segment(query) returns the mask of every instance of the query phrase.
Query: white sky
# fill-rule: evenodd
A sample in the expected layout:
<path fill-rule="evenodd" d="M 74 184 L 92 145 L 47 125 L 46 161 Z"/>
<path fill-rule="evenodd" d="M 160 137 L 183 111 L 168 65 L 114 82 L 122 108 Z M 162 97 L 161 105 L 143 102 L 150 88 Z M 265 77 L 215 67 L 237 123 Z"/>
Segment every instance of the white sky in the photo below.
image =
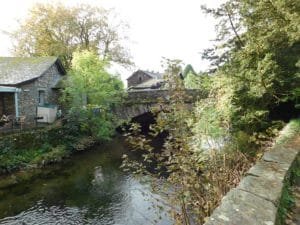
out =
<path fill-rule="evenodd" d="M 127 44 L 133 57 L 136 67 L 126 70 L 119 69 L 123 80 L 127 78 L 131 73 L 138 69 L 154 71 L 161 71 L 161 61 L 162 57 L 181 59 L 185 63 L 192 64 L 196 71 L 207 69 L 207 62 L 203 62 L 199 53 L 204 49 L 212 45 L 211 41 L 215 36 L 214 28 L 215 24 L 214 20 L 201 12 L 200 5 L 205 3 L 209 6 L 217 6 L 222 0 L 65 0 L 60 2 L 62 2 L 68 5 L 75 5 L 83 2 L 115 9 L 121 19 L 129 23 L 130 28 L 127 35 L 131 41 Z M 21 20 L 26 17 L 29 8 L 36 2 L 54 2 L 47 0 L 10 0 L 8 1 L 0 0 L 0 52 L 0 56 L 10 56 L 11 43 L 7 35 L 3 34 L 1 31 L 10 31 L 16 29 L 18 24 L 17 19 Z"/>

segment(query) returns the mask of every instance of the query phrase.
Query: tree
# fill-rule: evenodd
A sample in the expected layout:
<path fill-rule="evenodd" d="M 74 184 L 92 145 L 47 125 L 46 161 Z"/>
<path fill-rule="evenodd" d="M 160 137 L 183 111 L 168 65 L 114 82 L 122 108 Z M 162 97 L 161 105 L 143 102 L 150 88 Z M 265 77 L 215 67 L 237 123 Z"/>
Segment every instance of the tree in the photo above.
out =
<path fill-rule="evenodd" d="M 93 7 L 89 5 L 81 5 L 69 8 L 60 3 L 54 4 L 44 4 L 38 3 L 30 10 L 29 15 L 20 25 L 19 29 L 12 33 L 11 36 L 14 41 L 14 54 L 18 56 L 43 56 L 54 55 L 59 56 L 67 69 L 69 70 L 73 53 L 77 50 L 91 50 L 96 52 L 102 60 L 117 62 L 123 65 L 131 65 L 130 56 L 126 48 L 122 44 L 123 40 L 127 38 L 122 34 L 128 25 L 120 21 L 113 23 L 111 19 L 112 15 L 112 11 L 97 7 Z"/>
<path fill-rule="evenodd" d="M 219 9 L 206 11 L 213 14 L 228 24 L 232 24 L 232 26 L 222 26 L 219 34 L 228 34 L 229 30 L 234 39 L 226 38 L 221 35 L 220 44 L 219 48 L 227 53 L 225 62 L 219 65 L 217 74 L 228 80 L 233 92 L 231 96 L 230 105 L 234 107 L 231 113 L 231 119 L 234 130 L 241 129 L 251 134 L 256 131 L 264 131 L 269 125 L 268 114 L 273 107 L 282 102 L 294 99 L 296 90 L 300 83 L 299 70 L 299 64 L 300 57 L 298 53 L 300 48 L 300 31 L 298 25 L 300 21 L 300 2 L 290 0 L 258 1 L 243 0 L 241 1 L 229 1 L 221 5 Z M 228 6 L 233 6 L 231 11 L 237 20 L 230 20 L 231 17 L 217 12 L 224 11 L 228 11 Z M 236 27 L 240 27 L 238 34 Z M 224 42 L 232 45 L 224 44 Z"/>
<path fill-rule="evenodd" d="M 228 1 L 224 3 L 219 7 L 215 9 L 206 7 L 205 5 L 202 5 L 201 8 L 204 12 L 213 16 L 218 22 L 216 26 L 216 30 L 217 34 L 215 41 L 215 46 L 211 48 L 205 49 L 202 53 L 202 59 L 210 60 L 211 66 L 209 72 L 214 73 L 217 68 L 225 63 L 228 60 L 230 53 L 238 49 L 241 49 L 244 45 L 242 34 L 243 29 L 242 20 L 238 10 L 239 6 L 239 1 L 234 0 L 232 1 Z"/>
<path fill-rule="evenodd" d="M 218 141 L 226 135 L 228 129 L 222 125 L 223 112 L 216 111 L 217 103 L 206 98 L 196 109 L 191 110 L 185 101 L 189 96 L 186 95 L 184 84 L 178 75 L 181 70 L 181 60 L 176 60 L 164 59 L 165 71 L 164 77 L 168 85 L 168 102 L 162 101 L 159 106 L 152 109 L 153 115 L 156 115 L 156 123 L 151 125 L 149 135 L 140 134 L 139 125 L 133 124 L 127 137 L 127 141 L 131 144 L 131 149 L 140 153 L 141 157 L 131 157 L 128 155 L 123 155 L 123 167 L 126 170 L 131 169 L 135 174 L 139 175 L 143 178 L 150 178 L 151 187 L 162 196 L 158 205 L 159 210 L 165 209 L 168 212 L 173 220 L 173 225 L 203 224 L 205 220 L 220 201 L 224 194 L 238 182 L 241 175 L 249 168 L 250 164 L 247 158 L 239 152 L 236 152 L 217 149 L 213 139 Z M 168 131 L 162 146 L 158 151 L 151 144 L 152 139 L 160 135 L 164 131 Z M 204 144 L 210 144 L 213 144 L 204 149 Z"/>
<path fill-rule="evenodd" d="M 68 119 L 73 122 L 72 126 L 76 123 L 80 131 L 88 133 L 90 135 L 100 138 L 109 138 L 113 133 L 118 120 L 114 116 L 112 111 L 120 102 L 123 95 L 123 83 L 119 78 L 108 73 L 106 70 L 107 62 L 100 60 L 96 54 L 90 51 L 85 50 L 83 51 L 74 53 L 72 61 L 72 66 L 68 78 L 65 82 L 65 88 L 63 94 L 62 100 L 67 106 L 69 110 Z"/>

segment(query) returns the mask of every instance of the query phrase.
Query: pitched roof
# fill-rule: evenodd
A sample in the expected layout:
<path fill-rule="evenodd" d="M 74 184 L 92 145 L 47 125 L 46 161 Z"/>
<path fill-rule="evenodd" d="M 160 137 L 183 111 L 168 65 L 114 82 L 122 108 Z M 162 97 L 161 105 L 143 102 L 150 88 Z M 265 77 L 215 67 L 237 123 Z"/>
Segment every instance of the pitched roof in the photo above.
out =
<path fill-rule="evenodd" d="M 150 79 L 140 84 L 133 86 L 129 87 L 129 89 L 147 89 L 152 88 L 153 90 L 153 86 L 155 86 L 159 83 L 161 84 L 165 81 L 162 79 Z"/>
<path fill-rule="evenodd" d="M 142 71 L 145 73 L 152 77 L 152 78 L 161 79 L 163 78 L 163 74 L 159 73 L 157 73 L 146 71 Z"/>
<path fill-rule="evenodd" d="M 163 74 L 159 73 L 157 73 L 141 70 L 137 70 L 137 71 L 132 74 L 132 75 L 127 78 L 127 80 L 136 74 L 136 73 L 141 72 L 142 72 L 155 79 L 161 79 L 163 78 Z"/>
<path fill-rule="evenodd" d="M 65 74 L 66 73 L 59 59 L 56 57 L 48 56 L 50 57 L 0 57 L 0 85 L 14 85 L 38 78 L 45 72 L 54 64 L 56 64 L 60 73 Z"/>

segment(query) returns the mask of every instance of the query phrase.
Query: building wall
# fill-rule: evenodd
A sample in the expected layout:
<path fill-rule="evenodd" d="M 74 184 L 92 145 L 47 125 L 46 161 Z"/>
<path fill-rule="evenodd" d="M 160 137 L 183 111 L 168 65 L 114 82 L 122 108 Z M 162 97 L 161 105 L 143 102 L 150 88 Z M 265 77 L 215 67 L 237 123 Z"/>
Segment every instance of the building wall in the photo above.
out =
<path fill-rule="evenodd" d="M 22 84 L 17 87 L 21 89 L 21 91 L 19 94 L 19 116 L 26 116 L 26 123 L 34 123 L 37 112 L 39 90 L 45 91 L 45 103 L 51 104 L 58 105 L 58 92 L 52 88 L 62 76 L 59 72 L 56 65 L 54 64 L 39 78 Z"/>
<path fill-rule="evenodd" d="M 153 78 L 151 77 L 143 72 L 144 71 L 138 71 L 136 72 L 135 72 L 132 76 L 127 79 L 127 86 L 129 87 L 137 85 L 149 80 Z"/>
<path fill-rule="evenodd" d="M 0 118 L 3 115 L 15 115 L 15 110 L 14 97 L 14 93 L 0 93 Z"/>

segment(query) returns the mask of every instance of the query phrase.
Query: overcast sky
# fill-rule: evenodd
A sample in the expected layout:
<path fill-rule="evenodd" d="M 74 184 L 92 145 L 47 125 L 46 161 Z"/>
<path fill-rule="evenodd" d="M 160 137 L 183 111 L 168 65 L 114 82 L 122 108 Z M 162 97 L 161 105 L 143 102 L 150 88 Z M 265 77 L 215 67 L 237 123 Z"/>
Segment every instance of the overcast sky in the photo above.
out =
<path fill-rule="evenodd" d="M 133 57 L 136 67 L 129 70 L 120 70 L 123 79 L 127 78 L 134 70 L 139 69 L 161 71 L 161 61 L 162 57 L 181 59 L 186 63 L 192 64 L 197 71 L 207 69 L 207 62 L 202 61 L 199 53 L 204 49 L 212 45 L 211 41 L 215 36 L 214 25 L 215 27 L 215 21 L 201 12 L 200 5 L 205 3 L 209 6 L 215 6 L 221 2 L 221 0 L 65 0 L 60 1 L 68 5 L 75 5 L 79 3 L 87 3 L 95 5 L 103 6 L 107 8 L 115 8 L 121 19 L 127 21 L 130 27 L 127 36 L 131 39 L 127 44 Z M 25 18 L 30 7 L 37 2 L 54 2 L 45 0 L 14 0 L 4 1 L 2 0 L 0 10 L 0 31 L 10 31 L 16 29 L 18 24 L 16 20 L 21 20 Z M 4 34 L 0 32 L 0 56 L 10 56 L 11 43 L 8 37 Z"/>

